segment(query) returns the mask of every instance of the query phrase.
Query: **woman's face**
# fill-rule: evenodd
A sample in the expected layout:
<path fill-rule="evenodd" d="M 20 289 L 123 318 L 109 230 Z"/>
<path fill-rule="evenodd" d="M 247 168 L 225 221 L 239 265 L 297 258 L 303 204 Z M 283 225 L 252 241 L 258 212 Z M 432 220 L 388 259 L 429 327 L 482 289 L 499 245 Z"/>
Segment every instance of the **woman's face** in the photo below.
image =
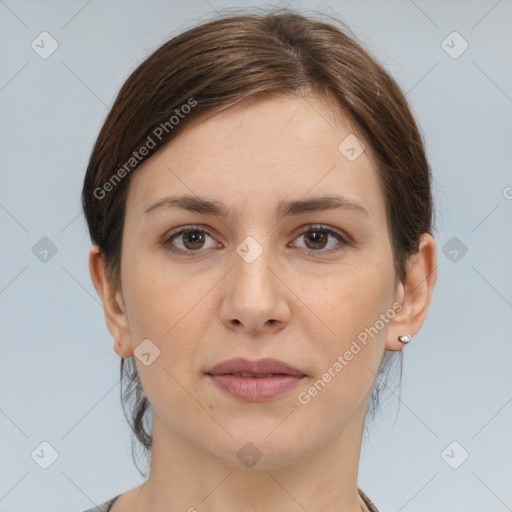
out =
<path fill-rule="evenodd" d="M 236 105 L 200 123 L 194 123 L 142 165 L 132 176 L 128 194 L 122 251 L 122 293 L 129 333 L 122 336 L 123 356 L 130 356 L 142 341 L 136 361 L 143 388 L 154 410 L 155 428 L 227 463 L 242 467 L 245 450 L 251 456 L 250 441 L 262 455 L 258 468 L 279 467 L 334 446 L 343 432 L 361 432 L 367 400 L 384 351 L 387 333 L 403 293 L 402 285 L 396 282 L 385 210 L 385 199 L 368 148 L 361 152 L 349 123 L 340 113 L 334 116 L 335 106 L 320 97 L 297 98 L 289 96 Z M 238 357 L 253 361 L 271 357 L 298 369 L 302 377 L 213 377 L 207 373 L 218 363 Z M 164 199 L 182 197 L 180 205 Z"/>

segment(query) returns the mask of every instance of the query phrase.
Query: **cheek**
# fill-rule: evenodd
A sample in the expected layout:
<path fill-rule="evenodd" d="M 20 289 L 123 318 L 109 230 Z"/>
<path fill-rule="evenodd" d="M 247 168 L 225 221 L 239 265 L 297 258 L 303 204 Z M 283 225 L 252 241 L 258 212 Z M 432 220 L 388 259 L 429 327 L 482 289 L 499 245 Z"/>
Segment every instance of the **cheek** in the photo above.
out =
<path fill-rule="evenodd" d="M 360 330 L 375 322 L 391 305 L 390 301 L 392 297 L 392 274 L 391 267 L 384 266 L 377 262 L 370 262 L 366 264 L 362 263 L 357 266 L 343 267 L 327 276 L 301 292 L 305 302 L 311 304 L 317 314 L 337 337 L 341 339 L 354 336 Z"/>
<path fill-rule="evenodd" d="M 339 399 L 351 390 L 360 394 L 365 388 L 369 388 L 378 368 L 384 349 L 385 336 L 389 322 L 392 317 L 389 313 L 392 303 L 393 272 L 391 262 L 382 263 L 370 260 L 355 267 L 341 269 L 317 286 L 303 291 L 306 302 L 321 320 L 320 327 L 325 336 L 316 334 L 315 346 L 319 349 L 315 356 L 321 364 L 323 371 L 331 370 L 336 376 L 328 387 L 334 392 L 332 400 Z M 317 318 L 306 312 L 307 316 L 318 323 Z M 311 328 L 304 327 L 312 336 Z"/>
<path fill-rule="evenodd" d="M 153 389 L 157 394 L 177 382 L 172 380 L 171 375 L 179 382 L 189 382 L 197 372 L 197 363 L 205 333 L 215 314 L 211 300 L 214 285 L 220 280 L 217 275 L 192 277 L 176 271 L 170 267 L 168 262 L 161 263 L 149 258 L 139 257 L 127 262 L 126 266 L 130 271 L 126 278 L 126 292 L 131 336 L 134 349 L 144 339 L 150 339 L 159 350 L 159 356 L 151 366 L 147 367 L 139 363 L 141 380 L 150 394 Z"/>
<path fill-rule="evenodd" d="M 168 265 L 162 265 L 142 256 L 136 259 L 126 261 L 126 268 L 131 269 L 126 277 L 126 294 L 132 335 L 152 338 L 162 341 L 173 337 L 175 331 L 180 329 L 182 323 L 187 321 L 187 316 L 194 316 L 198 307 L 208 288 L 206 279 L 192 279 L 177 272 Z"/>
<path fill-rule="evenodd" d="M 194 372 L 194 364 L 206 322 L 212 314 L 204 310 L 208 302 L 202 299 L 210 287 L 206 279 L 190 279 L 166 268 L 158 267 L 152 262 L 141 257 L 127 262 L 126 267 L 131 269 L 126 277 L 126 292 L 131 336 L 134 350 L 142 340 L 149 339 L 159 350 L 158 356 L 148 367 L 136 358 L 135 359 L 142 386 L 155 411 L 162 415 L 168 413 L 166 408 L 170 402 L 174 404 L 172 410 L 188 410 L 193 404 L 182 386 L 190 387 L 191 376 Z"/>

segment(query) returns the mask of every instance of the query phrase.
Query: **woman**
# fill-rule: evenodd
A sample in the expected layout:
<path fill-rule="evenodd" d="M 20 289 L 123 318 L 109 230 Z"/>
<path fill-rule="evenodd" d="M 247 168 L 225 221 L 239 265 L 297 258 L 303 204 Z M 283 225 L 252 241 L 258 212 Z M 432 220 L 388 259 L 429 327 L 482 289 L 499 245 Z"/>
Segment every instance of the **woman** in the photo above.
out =
<path fill-rule="evenodd" d="M 95 510 L 118 512 L 208 511 L 377 511 L 356 481 L 366 413 L 374 411 L 387 371 L 423 324 L 436 278 L 435 242 L 431 234 L 432 203 L 429 167 L 419 131 L 400 88 L 360 45 L 334 26 L 288 11 L 275 14 L 225 17 L 193 28 L 165 43 L 133 72 L 121 89 L 96 142 L 85 177 L 82 200 L 93 244 L 90 254 L 90 275 L 101 299 L 127 388 L 123 400 L 134 400 L 129 419 L 133 432 L 151 456 L 149 477 L 143 484 L 109 500 Z"/>

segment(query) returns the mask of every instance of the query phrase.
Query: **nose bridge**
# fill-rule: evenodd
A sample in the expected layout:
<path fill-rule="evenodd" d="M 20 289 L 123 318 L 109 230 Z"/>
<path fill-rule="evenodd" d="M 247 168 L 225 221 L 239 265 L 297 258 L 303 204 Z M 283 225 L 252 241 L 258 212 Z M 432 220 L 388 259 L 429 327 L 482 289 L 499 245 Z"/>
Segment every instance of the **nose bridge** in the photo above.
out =
<path fill-rule="evenodd" d="M 242 287 L 242 291 L 250 291 L 258 294 L 261 300 L 265 294 L 268 297 L 274 292 L 274 282 L 275 277 L 269 269 L 273 264 L 275 257 L 272 253 L 270 241 L 272 237 L 261 235 L 248 235 L 236 248 L 233 256 L 234 264 L 233 280 Z M 249 289 L 244 290 L 244 286 Z"/>
<path fill-rule="evenodd" d="M 277 267 L 277 259 L 272 252 L 270 235 L 257 235 L 247 236 L 235 249 L 232 256 L 233 267 L 226 282 L 225 291 L 221 313 L 223 321 L 230 325 L 241 324 L 253 332 L 269 324 L 275 325 L 277 320 L 281 327 L 288 316 L 288 310 L 284 289 L 275 275 L 274 267 Z"/>

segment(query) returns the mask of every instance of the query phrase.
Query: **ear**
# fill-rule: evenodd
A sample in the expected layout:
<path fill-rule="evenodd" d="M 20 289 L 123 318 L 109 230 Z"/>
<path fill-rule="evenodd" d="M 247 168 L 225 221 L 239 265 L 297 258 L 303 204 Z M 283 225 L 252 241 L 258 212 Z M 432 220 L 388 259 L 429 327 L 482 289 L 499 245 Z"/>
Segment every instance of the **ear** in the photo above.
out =
<path fill-rule="evenodd" d="M 120 356 L 125 358 L 133 356 L 133 348 L 128 319 L 121 290 L 116 289 L 106 270 L 103 257 L 97 245 L 94 245 L 91 249 L 89 255 L 89 270 L 95 288 L 101 300 L 103 306 L 106 322 L 109 330 L 114 340 L 114 350 Z"/>
<path fill-rule="evenodd" d="M 405 281 L 398 285 L 395 300 L 402 304 L 402 309 L 398 311 L 388 327 L 385 348 L 392 351 L 401 350 L 404 346 L 403 342 L 398 341 L 398 337 L 404 335 L 414 336 L 419 332 L 426 315 L 434 285 L 437 277 L 436 250 L 435 242 L 431 234 L 425 233 L 419 237 L 419 250 L 409 257 L 407 263 L 407 273 Z"/>

